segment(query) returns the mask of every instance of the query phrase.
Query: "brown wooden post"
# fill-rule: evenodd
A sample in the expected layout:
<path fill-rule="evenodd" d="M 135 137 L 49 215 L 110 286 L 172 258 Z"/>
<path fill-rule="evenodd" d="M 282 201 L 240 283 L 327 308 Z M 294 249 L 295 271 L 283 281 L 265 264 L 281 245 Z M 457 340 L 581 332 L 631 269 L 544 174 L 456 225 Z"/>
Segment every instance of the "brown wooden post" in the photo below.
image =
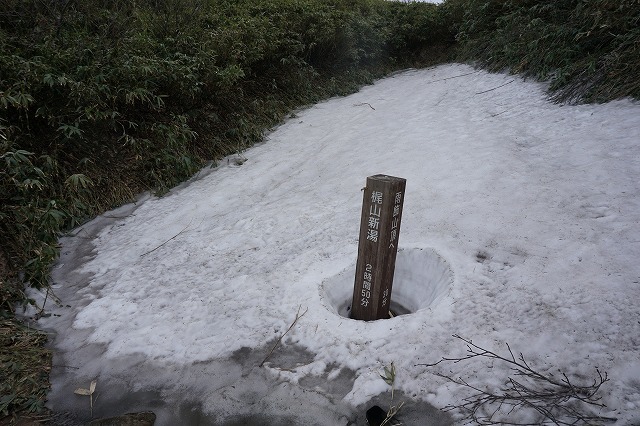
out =
<path fill-rule="evenodd" d="M 351 318 L 361 320 L 372 320 L 389 318 L 389 310 L 402 212 L 406 183 L 406 179 L 385 175 L 368 176 L 364 191 L 359 240 L 359 246 L 353 297 L 352 301 Z"/>

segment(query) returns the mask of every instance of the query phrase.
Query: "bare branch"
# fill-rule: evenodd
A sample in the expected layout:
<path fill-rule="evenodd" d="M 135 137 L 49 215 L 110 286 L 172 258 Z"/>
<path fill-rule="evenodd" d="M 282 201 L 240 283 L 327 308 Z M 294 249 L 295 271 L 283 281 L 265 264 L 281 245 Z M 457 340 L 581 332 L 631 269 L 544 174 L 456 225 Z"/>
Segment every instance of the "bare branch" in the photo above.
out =
<path fill-rule="evenodd" d="M 191 220 L 181 231 L 158 246 L 151 250 L 144 253 L 139 256 L 142 257 L 151 253 L 160 248 L 183 233 L 188 229 L 192 222 Z"/>
<path fill-rule="evenodd" d="M 505 86 L 514 82 L 516 80 L 512 80 L 508 82 L 493 88 L 479 92 L 476 92 L 476 95 L 483 94 L 497 89 Z"/>
<path fill-rule="evenodd" d="M 603 384 L 609 381 L 608 375 L 596 368 L 597 377 L 589 385 L 576 385 L 565 373 L 561 372 L 562 379 L 556 379 L 553 374 L 543 374 L 538 371 L 528 362 L 523 354 L 519 353 L 517 357 L 507 342 L 508 355 L 504 356 L 481 347 L 458 335 L 452 336 L 466 343 L 467 351 L 465 355 L 455 358 L 442 357 L 438 362 L 427 364 L 415 364 L 420 366 L 433 367 L 448 361 L 455 364 L 477 358 L 483 358 L 501 362 L 509 366 L 514 376 L 505 378 L 503 386 L 496 390 L 492 390 L 471 384 L 462 378 L 436 372 L 432 373 L 473 391 L 471 395 L 462 399 L 461 403 L 445 407 L 444 411 L 459 411 L 469 420 L 480 425 L 493 425 L 498 424 L 523 426 L 544 424 L 563 425 L 590 425 L 616 421 L 616 419 L 592 414 L 592 409 L 607 407 L 601 402 L 601 397 L 596 395 Z M 515 412 L 522 410 L 540 417 L 535 423 L 513 423 Z"/>
<path fill-rule="evenodd" d="M 259 365 L 261 368 L 264 364 L 270 357 L 274 351 L 280 343 L 286 334 L 294 327 L 298 320 L 304 316 L 307 313 L 308 309 L 307 307 L 304 312 L 300 315 L 300 310 L 301 306 L 299 306 L 296 316 L 294 320 L 289 327 L 278 339 L 267 355 Z"/>
<path fill-rule="evenodd" d="M 359 106 L 368 105 L 372 110 L 376 110 L 375 109 L 371 104 L 366 102 L 362 102 L 362 103 L 355 104 L 352 106 Z"/>

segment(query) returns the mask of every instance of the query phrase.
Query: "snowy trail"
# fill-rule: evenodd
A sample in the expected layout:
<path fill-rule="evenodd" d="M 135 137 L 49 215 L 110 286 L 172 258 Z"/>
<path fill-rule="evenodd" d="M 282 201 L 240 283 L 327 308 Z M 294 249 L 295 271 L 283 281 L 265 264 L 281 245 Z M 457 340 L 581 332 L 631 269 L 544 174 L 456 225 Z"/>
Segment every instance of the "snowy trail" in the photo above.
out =
<path fill-rule="evenodd" d="M 164 198 L 147 200 L 130 215 L 104 228 L 94 242 L 96 250 L 77 271 L 90 280 L 67 293 L 75 300 L 70 308 L 59 308 L 60 317 L 39 320 L 43 327 L 57 329 L 56 347 L 82 368 L 64 373 L 63 384 L 127 376 L 127 360 L 135 358 L 135 370 L 166 365 L 175 389 L 164 391 L 164 398 L 194 387 L 194 373 L 200 366 L 222 362 L 245 348 L 263 348 L 287 329 L 299 307 L 309 311 L 283 341 L 313 354 L 307 362 L 293 369 L 266 368 L 270 378 L 294 384 L 319 375 L 330 381 L 344 370 L 353 371 L 353 387 L 340 395 L 341 402 L 356 406 L 389 389 L 378 373 L 392 361 L 398 370 L 395 388 L 440 407 L 456 402 L 464 392 L 419 364 L 463 353 L 465 348 L 452 334 L 470 338 L 490 349 L 505 352 L 505 341 L 544 372 L 562 371 L 588 380 L 598 367 L 612 378 L 603 388 L 608 407 L 599 414 L 618 418 L 621 425 L 640 421 L 640 261 L 640 105 L 626 100 L 600 105 L 562 106 L 547 102 L 542 85 L 504 74 L 492 74 L 455 64 L 396 74 L 347 97 L 332 99 L 302 111 L 267 136 L 266 142 L 244 153 L 248 160 L 241 166 L 223 165 Z M 423 283 L 412 281 L 413 270 L 441 258 L 452 272 L 429 307 L 390 320 L 362 323 L 339 316 L 337 302 L 352 290 L 363 187 L 367 176 L 382 173 L 407 178 L 399 261 L 407 265 L 394 286 L 409 291 Z M 457 364 L 453 372 L 478 384 L 492 383 L 510 373 L 504 365 L 486 368 L 475 362 Z M 123 379 L 123 387 L 136 390 L 161 386 L 150 377 L 136 378 Z M 195 395 L 203 409 L 225 417 L 219 398 Z M 198 378 L 198 390 L 220 390 L 219 377 Z M 95 347 L 92 361 L 85 363 L 75 355 L 87 346 Z M 66 304 L 64 282 L 58 292 Z"/>

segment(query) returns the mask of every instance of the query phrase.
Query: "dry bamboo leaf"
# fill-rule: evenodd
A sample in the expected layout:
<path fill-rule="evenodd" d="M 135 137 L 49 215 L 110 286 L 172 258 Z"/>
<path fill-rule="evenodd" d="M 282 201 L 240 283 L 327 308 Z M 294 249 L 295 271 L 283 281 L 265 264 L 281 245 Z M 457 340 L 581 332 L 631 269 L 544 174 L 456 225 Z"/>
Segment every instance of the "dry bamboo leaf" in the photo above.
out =
<path fill-rule="evenodd" d="M 93 380 L 90 385 L 90 389 L 89 390 L 90 394 L 93 394 L 95 390 L 97 383 L 97 381 L 95 380 Z"/>
<path fill-rule="evenodd" d="M 90 396 L 92 392 L 90 391 L 92 390 L 81 388 L 79 388 L 75 390 L 74 393 L 80 395 Z"/>

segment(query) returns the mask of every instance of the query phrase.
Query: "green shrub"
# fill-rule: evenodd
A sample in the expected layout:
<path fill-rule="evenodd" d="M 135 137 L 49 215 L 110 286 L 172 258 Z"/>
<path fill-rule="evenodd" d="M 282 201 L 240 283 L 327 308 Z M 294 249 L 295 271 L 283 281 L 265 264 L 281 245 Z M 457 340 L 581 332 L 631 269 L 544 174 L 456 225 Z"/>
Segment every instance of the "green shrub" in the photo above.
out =
<path fill-rule="evenodd" d="M 410 55 L 416 53 L 434 44 L 450 44 L 454 42 L 455 33 L 451 29 L 446 17 L 441 8 L 434 4 L 421 2 L 405 3 L 398 3 L 394 2 L 390 5 L 391 25 L 389 31 L 390 47 L 400 56 Z"/>
<path fill-rule="evenodd" d="M 637 77 L 640 71 L 640 2 L 632 0 L 615 1 L 609 0 L 528 0 L 524 1 L 474 0 L 447 0 L 444 4 L 453 4 L 465 10 L 458 35 L 461 46 L 460 52 L 463 59 L 476 61 L 495 70 L 508 68 L 513 72 L 521 72 L 543 79 L 551 79 L 551 90 L 555 91 L 556 99 L 568 101 L 605 101 L 625 96 L 640 97 L 640 81 Z"/>
<path fill-rule="evenodd" d="M 61 232 L 110 207 L 125 202 L 138 192 L 152 187 L 162 192 L 190 176 L 206 163 L 259 142 L 265 130 L 281 120 L 289 110 L 325 97 L 349 92 L 390 70 L 426 57 L 434 45 L 441 51 L 453 42 L 453 33 L 436 7 L 428 4 L 401 4 L 377 0 L 157 0 L 130 1 L 6 0 L 0 8 L 0 184 L 2 188 L 0 212 L 0 237 L 9 260 L 34 287 L 46 286 L 49 266 L 57 254 L 57 238 Z"/>

